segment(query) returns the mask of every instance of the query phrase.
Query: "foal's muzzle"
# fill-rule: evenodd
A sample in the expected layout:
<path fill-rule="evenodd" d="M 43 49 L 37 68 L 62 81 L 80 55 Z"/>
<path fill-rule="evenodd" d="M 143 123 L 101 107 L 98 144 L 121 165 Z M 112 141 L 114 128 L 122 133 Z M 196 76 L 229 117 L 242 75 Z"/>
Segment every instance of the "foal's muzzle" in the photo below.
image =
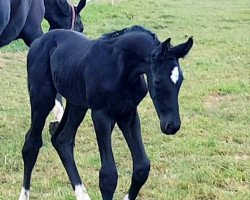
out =
<path fill-rule="evenodd" d="M 161 122 L 160 127 L 161 125 L 161 130 L 164 134 L 169 135 L 173 135 L 177 133 L 179 131 L 181 123 L 180 125 L 180 123 L 176 124 L 171 121 L 166 121 L 168 122 L 163 123 L 165 122 Z"/>

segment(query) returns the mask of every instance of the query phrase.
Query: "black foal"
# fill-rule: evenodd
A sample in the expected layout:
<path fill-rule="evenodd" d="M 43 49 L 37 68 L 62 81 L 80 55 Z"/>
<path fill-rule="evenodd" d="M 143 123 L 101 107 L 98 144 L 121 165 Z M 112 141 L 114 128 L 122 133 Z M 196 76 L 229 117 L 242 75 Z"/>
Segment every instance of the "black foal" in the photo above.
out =
<path fill-rule="evenodd" d="M 111 140 L 112 131 L 116 122 L 122 132 L 131 152 L 133 163 L 133 173 L 130 187 L 126 196 L 125 200 L 134 200 L 148 177 L 150 168 L 150 162 L 146 154 L 142 141 L 140 123 L 137 107 L 149 90 L 150 96 L 160 120 L 160 126 L 163 133 L 168 134 L 175 134 L 179 129 L 181 124 L 179 115 L 178 94 L 183 80 L 183 76 L 179 62 L 179 58 L 183 58 L 189 51 L 193 44 L 193 39 L 189 38 L 187 42 L 176 46 L 170 45 L 170 38 L 161 43 L 154 34 L 140 26 L 134 26 L 122 30 L 107 34 L 96 40 L 91 40 L 75 32 L 63 30 L 51 31 L 34 42 L 31 47 L 28 56 L 28 84 L 31 107 L 31 127 L 26 136 L 22 152 L 24 161 L 24 175 L 23 190 L 28 194 L 30 186 L 31 173 L 42 145 L 42 132 L 46 118 L 53 107 L 56 94 L 60 93 L 66 100 L 66 108 L 62 119 L 57 129 L 52 136 L 52 143 L 59 155 L 66 170 L 75 193 L 77 200 L 86 200 L 90 199 L 80 178 L 74 159 L 74 143 L 77 129 L 84 118 L 86 111 L 90 108 L 95 130 L 101 159 L 101 164 L 99 184 L 103 200 L 112 200 L 117 184 L 117 171 L 112 151 Z M 147 77 L 147 81 L 144 80 L 144 73 Z"/>

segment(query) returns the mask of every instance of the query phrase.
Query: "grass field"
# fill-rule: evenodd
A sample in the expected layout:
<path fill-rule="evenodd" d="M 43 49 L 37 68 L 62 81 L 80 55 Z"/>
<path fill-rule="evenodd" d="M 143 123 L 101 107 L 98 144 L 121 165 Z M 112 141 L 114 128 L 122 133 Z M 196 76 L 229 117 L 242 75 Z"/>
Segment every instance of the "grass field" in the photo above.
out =
<path fill-rule="evenodd" d="M 138 196 L 138 200 L 191 200 L 195 199 L 206 200 L 245 200 L 250 199 L 250 77 L 250 2 L 246 0 L 222 0 L 218 1 L 194 0 L 124 0 L 116 2 L 114 6 L 104 2 L 92 3 L 88 4 L 82 15 L 85 25 L 85 33 L 92 38 L 98 37 L 103 33 L 137 24 L 143 25 L 156 33 L 161 40 L 171 37 L 175 44 L 185 41 L 185 35 L 194 36 L 195 44 L 189 56 L 181 62 L 185 78 L 180 94 L 180 110 L 182 121 L 182 128 L 176 136 L 166 136 L 161 133 L 159 126 L 159 121 L 149 97 L 145 98 L 138 108 L 141 118 L 144 144 L 152 164 L 150 177 Z M 21 188 L 23 169 L 21 150 L 25 134 L 29 127 L 30 121 L 30 112 L 26 81 L 26 61 L 27 49 L 20 40 L 0 50 L 0 200 L 17 200 Z M 74 195 L 67 176 L 59 158 L 51 144 L 47 124 L 43 134 L 44 145 L 40 152 L 37 164 L 33 172 L 31 191 L 31 200 L 74 200 Z M 80 173 L 90 195 L 93 200 L 101 199 L 98 184 L 98 170 L 100 166 L 99 153 L 97 147 L 93 126 L 88 114 L 78 133 L 76 145 L 76 158 Z M 116 127 L 113 136 L 113 146 L 119 172 L 119 181 L 114 200 L 121 200 L 125 195 L 129 186 L 131 174 L 131 160 L 129 151 L 121 134 Z M 44 23 L 45 31 L 48 24 Z"/>

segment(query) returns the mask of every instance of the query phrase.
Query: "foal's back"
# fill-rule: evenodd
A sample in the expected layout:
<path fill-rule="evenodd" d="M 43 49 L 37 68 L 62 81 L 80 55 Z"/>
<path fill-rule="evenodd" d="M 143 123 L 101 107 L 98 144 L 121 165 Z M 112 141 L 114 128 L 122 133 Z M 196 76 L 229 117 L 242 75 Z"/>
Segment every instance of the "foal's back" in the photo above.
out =
<path fill-rule="evenodd" d="M 77 105 L 87 105 L 87 107 L 92 108 L 97 107 L 106 102 L 114 107 L 114 101 L 119 102 L 118 108 L 121 101 L 131 101 L 135 96 L 138 97 L 138 93 L 141 93 L 140 98 L 135 100 L 136 104 L 143 98 L 146 92 L 145 83 L 143 79 L 138 79 L 138 83 L 132 86 L 128 81 L 128 74 L 130 69 L 127 68 L 125 61 L 125 57 L 127 57 L 121 49 L 121 39 L 117 39 L 107 40 L 103 39 L 91 40 L 80 34 L 75 32 L 64 30 L 54 30 L 37 39 L 31 47 L 28 57 L 28 69 L 29 83 L 30 85 L 44 82 L 46 80 L 52 84 L 55 90 L 67 99 L 70 103 Z"/>
<path fill-rule="evenodd" d="M 61 94 L 70 101 L 75 104 L 79 104 L 83 102 L 82 96 L 77 96 L 75 95 L 83 92 L 78 90 L 80 90 L 80 88 L 84 88 L 84 83 L 82 75 L 84 68 L 84 60 L 85 60 L 89 50 L 94 43 L 94 42 L 88 39 L 82 34 L 73 31 L 63 30 L 53 30 L 47 33 L 40 38 L 36 40 L 32 44 L 28 54 L 28 67 L 29 85 L 36 85 L 40 82 L 41 83 L 47 80 L 51 86 L 52 83 L 56 91 Z"/>

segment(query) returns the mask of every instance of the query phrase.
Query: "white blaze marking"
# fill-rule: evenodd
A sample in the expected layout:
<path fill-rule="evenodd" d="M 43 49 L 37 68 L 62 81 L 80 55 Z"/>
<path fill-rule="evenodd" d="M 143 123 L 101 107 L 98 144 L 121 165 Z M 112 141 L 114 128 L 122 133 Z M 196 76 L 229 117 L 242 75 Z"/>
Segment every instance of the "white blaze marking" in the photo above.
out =
<path fill-rule="evenodd" d="M 129 195 L 127 194 L 124 199 L 125 200 L 129 200 Z"/>
<path fill-rule="evenodd" d="M 62 118 L 64 110 L 60 102 L 56 100 L 55 101 L 55 105 L 53 109 L 53 112 L 55 116 L 55 121 L 56 121 L 60 122 Z"/>
<path fill-rule="evenodd" d="M 170 77 L 173 83 L 176 84 L 179 78 L 179 70 L 177 66 L 175 66 L 171 73 L 171 76 Z"/>
<path fill-rule="evenodd" d="M 77 200 L 91 200 L 88 194 L 87 193 L 87 192 L 83 184 L 81 185 L 76 185 L 75 188 L 75 195 Z"/>
<path fill-rule="evenodd" d="M 24 188 L 22 188 L 19 198 L 19 200 L 29 200 L 29 190 L 27 190 Z"/>

